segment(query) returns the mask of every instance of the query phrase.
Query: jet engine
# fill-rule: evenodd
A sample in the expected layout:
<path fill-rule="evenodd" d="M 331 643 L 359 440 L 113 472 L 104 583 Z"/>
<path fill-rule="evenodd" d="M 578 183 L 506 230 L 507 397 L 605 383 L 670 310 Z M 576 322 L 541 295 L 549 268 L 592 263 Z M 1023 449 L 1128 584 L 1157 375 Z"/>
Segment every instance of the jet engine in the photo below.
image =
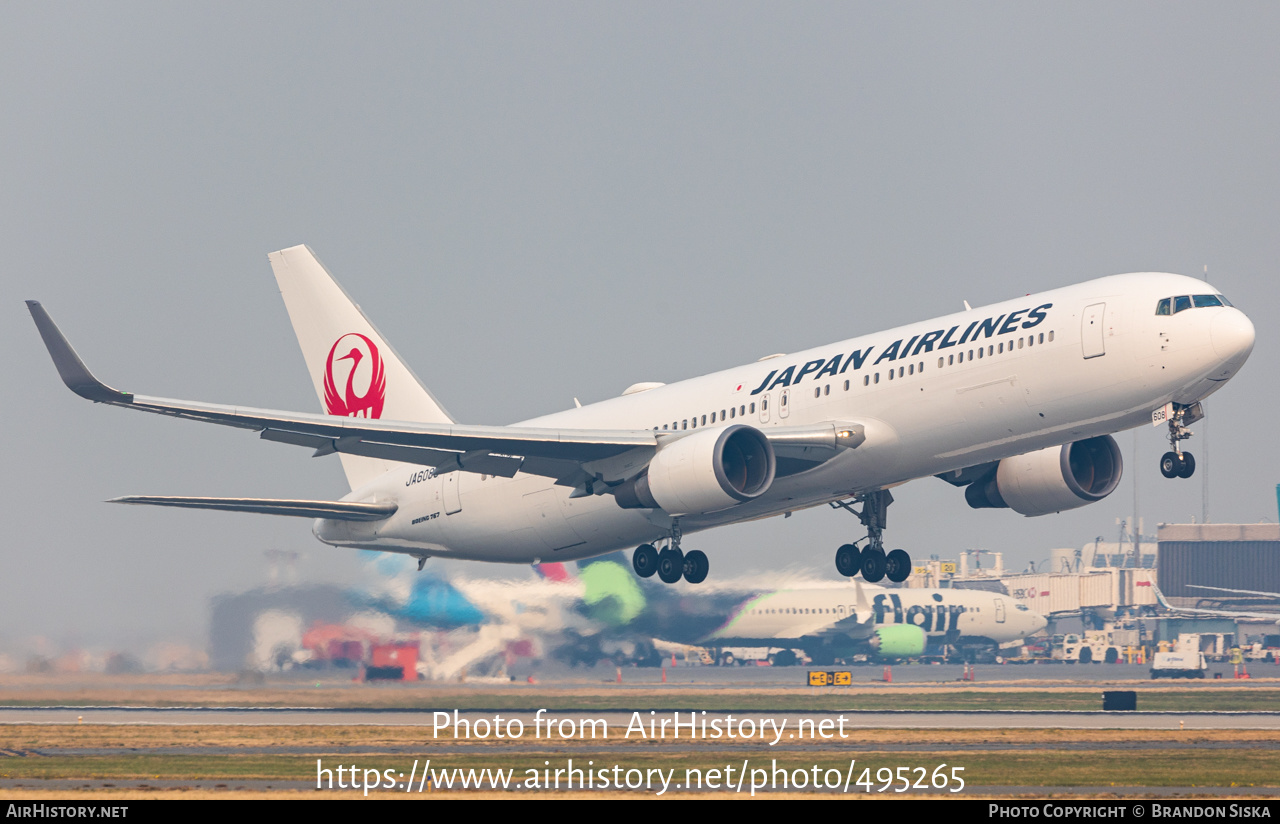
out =
<path fill-rule="evenodd" d="M 1035 516 L 1077 508 L 1102 499 L 1114 491 L 1123 472 L 1120 448 L 1110 434 L 1001 460 L 993 472 L 968 486 L 964 495 L 972 508 L 1009 508 L 1026 516 Z"/>
<path fill-rule="evenodd" d="M 723 428 L 704 430 L 673 441 L 659 448 L 643 474 L 617 488 L 614 493 L 619 505 L 625 508 L 659 508 L 671 515 L 701 514 L 719 511 L 760 496 L 768 490 L 775 476 L 776 460 L 771 444 L 759 430 L 745 425 L 733 425 Z"/>
<path fill-rule="evenodd" d="M 885 658 L 908 658 L 923 655 L 926 644 L 926 634 L 921 627 L 910 625 L 891 625 L 877 628 L 867 642 L 876 655 Z"/>

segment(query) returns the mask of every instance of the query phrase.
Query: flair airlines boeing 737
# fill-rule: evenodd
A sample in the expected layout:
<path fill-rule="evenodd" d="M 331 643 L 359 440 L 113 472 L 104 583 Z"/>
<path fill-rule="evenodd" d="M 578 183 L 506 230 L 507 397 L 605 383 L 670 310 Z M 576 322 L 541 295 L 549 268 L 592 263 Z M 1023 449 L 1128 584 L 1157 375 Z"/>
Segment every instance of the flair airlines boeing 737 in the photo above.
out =
<path fill-rule="evenodd" d="M 963 312 L 671 384 L 638 383 L 616 398 L 504 427 L 462 425 L 453 421 L 305 245 L 268 256 L 326 416 L 148 397 L 113 390 L 91 374 L 38 301 L 27 304 L 62 379 L 73 392 L 96 402 L 256 431 L 264 439 L 312 448 L 316 456 L 338 453 L 353 491 L 337 501 L 129 496 L 119 502 L 315 517 L 314 532 L 326 544 L 407 553 L 423 561 L 432 556 L 523 564 L 578 559 L 632 546 L 635 572 L 671 583 L 704 581 L 709 564 L 703 551 L 682 551 L 684 534 L 829 503 L 857 514 L 868 534 L 836 551 L 836 567 L 845 576 L 903 581 L 912 565 L 904 550 L 885 551 L 883 537 L 891 487 L 932 474 L 960 487 L 972 507 L 1007 507 L 1027 517 L 1076 508 L 1108 496 L 1120 481 L 1122 456 L 1111 434 L 1151 422 L 1167 426 L 1171 449 L 1160 461 L 1165 477 L 1191 477 L 1195 461 L 1178 446 L 1203 412 L 1199 403 L 1237 373 L 1253 349 L 1254 329 L 1248 318 L 1205 282 L 1173 274 L 1143 273 L 1111 276 Z"/>

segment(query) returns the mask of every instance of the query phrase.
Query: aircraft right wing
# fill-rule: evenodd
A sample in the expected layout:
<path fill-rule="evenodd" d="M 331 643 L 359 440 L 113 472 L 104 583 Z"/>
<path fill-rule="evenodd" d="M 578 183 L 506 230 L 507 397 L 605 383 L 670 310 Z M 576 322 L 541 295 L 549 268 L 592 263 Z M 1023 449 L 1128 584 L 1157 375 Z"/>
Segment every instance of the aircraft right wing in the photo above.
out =
<path fill-rule="evenodd" d="M 1260 591 L 1209 586 L 1188 584 L 1186 588 L 1208 590 L 1235 594 L 1259 596 L 1274 599 L 1280 599 L 1280 592 Z"/>
<path fill-rule="evenodd" d="M 1168 611 L 1181 614 L 1245 618 L 1258 618 L 1274 621 L 1280 624 L 1280 612 L 1259 612 L 1197 608 L 1175 607 L 1168 602 L 1159 587 L 1153 584 L 1152 588 L 1159 604 Z M 1220 588 L 1198 586 L 1195 588 L 1214 589 Z M 1274 595 L 1276 593 L 1261 593 Z"/>
<path fill-rule="evenodd" d="M 651 430 L 601 430 L 431 424 L 300 413 L 169 399 L 123 392 L 107 386 L 91 373 L 39 301 L 26 302 L 63 382 L 76 394 L 95 402 L 164 415 L 258 431 L 263 439 L 313 448 L 315 457 L 341 452 L 436 468 L 438 474 L 458 470 L 509 477 L 522 472 L 554 478 L 558 484 L 580 488 L 595 495 L 640 474 L 663 442 L 686 436 L 688 432 L 662 432 Z M 861 425 L 832 423 L 799 427 L 770 427 L 763 432 L 782 454 L 813 462 L 827 459 L 842 449 L 856 447 L 866 439 Z"/>

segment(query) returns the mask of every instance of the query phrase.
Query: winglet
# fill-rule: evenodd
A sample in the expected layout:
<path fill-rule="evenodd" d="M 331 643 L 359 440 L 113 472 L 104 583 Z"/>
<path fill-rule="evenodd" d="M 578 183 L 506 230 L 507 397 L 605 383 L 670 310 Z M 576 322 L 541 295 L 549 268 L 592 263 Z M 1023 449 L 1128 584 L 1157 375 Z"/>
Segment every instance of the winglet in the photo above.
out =
<path fill-rule="evenodd" d="M 115 390 L 99 381 L 89 370 L 43 307 L 38 301 L 25 301 L 63 382 L 77 395 L 96 402 L 119 404 L 133 402 L 133 395 Z"/>

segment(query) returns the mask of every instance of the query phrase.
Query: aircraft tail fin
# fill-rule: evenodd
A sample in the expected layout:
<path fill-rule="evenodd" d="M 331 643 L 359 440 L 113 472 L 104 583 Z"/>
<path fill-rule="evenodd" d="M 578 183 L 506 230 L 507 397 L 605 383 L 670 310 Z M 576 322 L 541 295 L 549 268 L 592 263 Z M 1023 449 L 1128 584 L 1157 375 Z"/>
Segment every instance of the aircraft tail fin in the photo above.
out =
<path fill-rule="evenodd" d="M 395 420 L 423 423 L 450 423 L 455 422 L 403 361 L 307 246 L 300 245 L 269 254 L 270 261 L 323 411 L 330 415 Z M 395 462 L 370 457 L 342 454 L 340 460 L 353 490 L 395 467 Z"/>

